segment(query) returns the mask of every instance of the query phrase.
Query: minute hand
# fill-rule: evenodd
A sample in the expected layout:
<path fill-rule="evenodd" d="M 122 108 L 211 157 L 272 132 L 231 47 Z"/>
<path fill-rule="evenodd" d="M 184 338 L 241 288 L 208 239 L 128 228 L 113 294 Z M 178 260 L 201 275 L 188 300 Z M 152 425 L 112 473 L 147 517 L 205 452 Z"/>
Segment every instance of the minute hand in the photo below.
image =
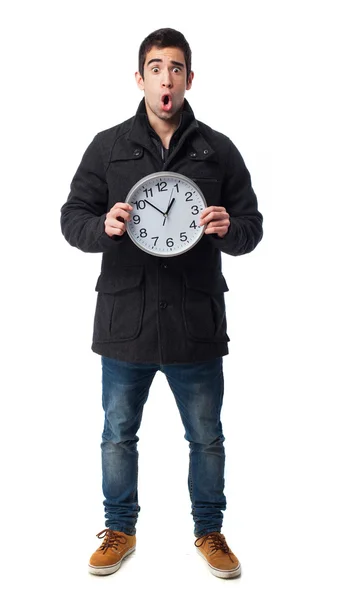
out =
<path fill-rule="evenodd" d="M 152 204 L 147 200 L 144 201 L 151 206 L 163 215 L 165 215 L 165 213 L 158 208 Z"/>

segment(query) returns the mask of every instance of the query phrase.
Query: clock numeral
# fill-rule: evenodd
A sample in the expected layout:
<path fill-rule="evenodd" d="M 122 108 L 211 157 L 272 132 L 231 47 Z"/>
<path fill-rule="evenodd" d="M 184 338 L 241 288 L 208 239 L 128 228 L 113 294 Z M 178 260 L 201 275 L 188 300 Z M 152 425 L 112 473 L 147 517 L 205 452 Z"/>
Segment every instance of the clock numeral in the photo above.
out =
<path fill-rule="evenodd" d="M 166 243 L 166 244 L 168 247 L 172 247 L 174 244 L 173 238 L 167 238 Z"/>
<path fill-rule="evenodd" d="M 156 187 L 158 187 L 158 191 L 160 192 L 168 190 L 167 189 L 167 183 L 163 181 L 158 183 L 157 182 Z"/>
<path fill-rule="evenodd" d="M 187 237 L 186 232 L 181 232 L 180 235 L 180 241 L 184 242 L 187 241 L 188 238 Z"/>
<path fill-rule="evenodd" d="M 146 203 L 145 200 L 138 200 L 140 201 L 135 201 L 131 203 L 135 205 L 136 205 L 137 210 L 144 209 L 146 207 Z"/>
<path fill-rule="evenodd" d="M 179 187 L 177 182 L 173 187 L 175 187 L 177 191 L 178 194 L 179 192 Z"/>
<path fill-rule="evenodd" d="M 192 194 L 191 192 L 187 192 L 185 193 L 186 199 L 186 201 L 192 201 Z"/>
<path fill-rule="evenodd" d="M 139 215 L 134 215 L 133 217 L 133 221 L 136 225 L 140 223 L 140 219 L 141 220 Z"/>
<path fill-rule="evenodd" d="M 143 190 L 146 195 L 146 198 L 148 198 L 150 192 L 150 196 L 153 197 L 153 195 L 152 188 L 148 188 L 150 189 L 145 189 Z"/>
<path fill-rule="evenodd" d="M 197 215 L 199 213 L 199 209 L 197 205 L 193 205 L 191 208 L 191 212 L 193 215 Z"/>
<path fill-rule="evenodd" d="M 197 227 L 195 221 L 196 220 L 193 220 L 189 227 L 192 228 L 196 229 Z"/>
<path fill-rule="evenodd" d="M 157 241 L 159 238 L 159 236 L 155 237 L 151 237 L 153 238 L 150 238 L 155 240 L 154 247 L 156 246 L 157 242 Z"/>
<path fill-rule="evenodd" d="M 145 228 L 141 228 L 139 231 L 140 235 L 140 237 L 145 238 L 143 237 L 147 237 L 147 232 Z"/>

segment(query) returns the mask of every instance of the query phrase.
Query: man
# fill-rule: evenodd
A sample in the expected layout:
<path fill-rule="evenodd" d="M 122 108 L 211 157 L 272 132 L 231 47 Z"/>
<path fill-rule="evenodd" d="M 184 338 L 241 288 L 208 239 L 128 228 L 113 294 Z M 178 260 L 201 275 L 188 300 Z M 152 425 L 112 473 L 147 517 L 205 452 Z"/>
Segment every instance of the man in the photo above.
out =
<path fill-rule="evenodd" d="M 97 134 L 87 149 L 72 181 L 70 194 L 61 211 L 62 232 L 69 243 L 86 252 L 103 252 L 101 273 L 96 286 L 98 292 L 92 349 L 102 356 L 102 396 L 105 420 L 101 446 L 103 485 L 106 529 L 96 535 L 104 540 L 88 561 L 90 573 L 102 575 L 116 572 L 125 557 L 136 548 L 136 525 L 139 509 L 137 487 L 138 461 L 137 434 L 151 383 L 158 369 L 165 374 L 178 406 L 190 448 L 188 483 L 194 521 L 195 545 L 215 576 L 229 578 L 240 575 L 240 563 L 229 547 L 221 530 L 226 501 L 224 493 L 224 439 L 220 417 L 223 395 L 222 357 L 228 353 L 224 297 L 227 286 L 221 271 L 221 251 L 234 256 L 251 252 L 262 238 L 262 216 L 259 212 L 249 173 L 239 152 L 228 138 L 195 119 L 193 112 L 184 97 L 192 85 L 191 52 L 183 34 L 171 29 L 161 29 L 150 34 L 141 44 L 136 82 L 144 97 L 135 116 L 123 123 Z M 200 214 L 199 226 L 205 226 L 204 236 L 189 252 L 164 259 L 142 251 L 132 242 L 125 229 L 133 208 L 124 201 L 129 191 L 138 180 L 149 174 L 160 171 L 172 171 L 193 179 L 202 190 L 208 205 Z"/>

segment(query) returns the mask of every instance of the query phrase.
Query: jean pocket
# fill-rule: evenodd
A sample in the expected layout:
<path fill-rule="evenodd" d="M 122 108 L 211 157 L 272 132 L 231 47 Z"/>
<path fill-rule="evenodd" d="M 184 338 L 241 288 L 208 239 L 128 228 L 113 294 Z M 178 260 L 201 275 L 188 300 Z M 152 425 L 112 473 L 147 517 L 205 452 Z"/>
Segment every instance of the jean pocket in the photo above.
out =
<path fill-rule="evenodd" d="M 188 337 L 196 341 L 215 342 L 230 341 L 227 332 L 227 327 L 224 297 L 224 292 L 228 291 L 227 283 L 221 273 L 216 275 L 212 272 L 205 271 L 202 273 L 192 271 L 184 274 L 183 303 L 183 314 L 185 327 Z"/>
<path fill-rule="evenodd" d="M 95 316 L 93 341 L 97 342 L 128 341 L 134 339 L 139 335 L 142 325 L 144 306 L 144 276 L 143 267 L 130 267 L 117 270 L 116 275 L 112 278 L 102 273 L 97 281 L 96 290 L 98 294 Z"/>

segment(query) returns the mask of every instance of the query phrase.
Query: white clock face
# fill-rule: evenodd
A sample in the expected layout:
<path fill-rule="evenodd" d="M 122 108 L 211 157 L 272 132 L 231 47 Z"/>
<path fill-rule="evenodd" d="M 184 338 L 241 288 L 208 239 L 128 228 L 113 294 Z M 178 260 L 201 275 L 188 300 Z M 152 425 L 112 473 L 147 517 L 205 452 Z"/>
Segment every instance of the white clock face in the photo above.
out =
<path fill-rule="evenodd" d="M 204 232 L 204 227 L 199 225 L 200 214 L 207 205 L 202 192 L 191 179 L 177 173 L 167 171 L 152 174 L 138 181 L 128 194 L 126 202 L 132 206 L 131 220 L 127 222 L 127 230 L 128 234 L 135 244 L 148 253 L 159 256 L 175 256 L 190 250 L 200 239 Z"/>

